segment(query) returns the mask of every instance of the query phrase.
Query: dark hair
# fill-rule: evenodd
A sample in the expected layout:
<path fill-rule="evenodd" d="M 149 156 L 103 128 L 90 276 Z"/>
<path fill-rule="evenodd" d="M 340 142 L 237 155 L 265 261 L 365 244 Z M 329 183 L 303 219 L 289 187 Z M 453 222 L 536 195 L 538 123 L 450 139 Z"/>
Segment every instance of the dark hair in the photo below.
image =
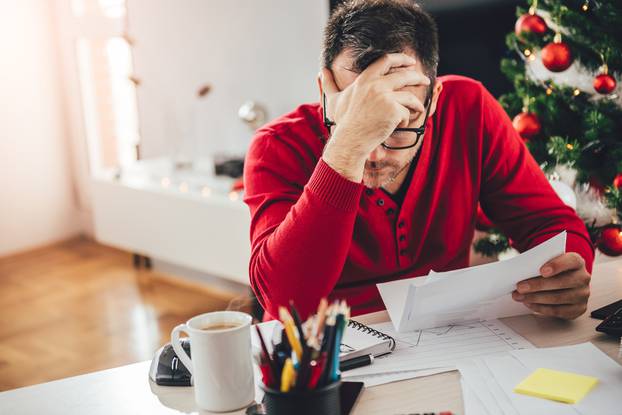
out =
<path fill-rule="evenodd" d="M 324 32 L 322 59 L 324 67 L 330 68 L 336 56 L 346 49 L 351 50 L 354 61 L 353 71 L 362 72 L 371 62 L 388 53 L 402 52 L 408 48 L 412 49 L 422 64 L 426 75 L 434 82 L 438 65 L 438 37 L 436 24 L 431 16 L 421 9 L 417 3 L 411 0 L 348 0 L 335 9 L 328 22 Z"/>

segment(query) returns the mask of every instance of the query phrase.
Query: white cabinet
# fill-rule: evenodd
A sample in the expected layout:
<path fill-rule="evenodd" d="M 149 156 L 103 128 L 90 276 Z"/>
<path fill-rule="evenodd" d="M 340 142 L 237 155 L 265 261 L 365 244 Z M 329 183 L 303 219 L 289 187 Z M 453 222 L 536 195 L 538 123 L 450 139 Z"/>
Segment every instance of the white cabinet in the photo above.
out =
<path fill-rule="evenodd" d="M 95 234 L 98 241 L 116 247 L 248 285 L 248 266 L 250 254 L 249 227 L 250 223 L 250 214 L 239 193 L 229 193 L 233 180 L 218 178 L 197 171 L 173 172 L 171 161 L 164 159 L 141 161 L 131 168 L 119 174 L 112 172 L 94 178 L 92 182 Z"/>

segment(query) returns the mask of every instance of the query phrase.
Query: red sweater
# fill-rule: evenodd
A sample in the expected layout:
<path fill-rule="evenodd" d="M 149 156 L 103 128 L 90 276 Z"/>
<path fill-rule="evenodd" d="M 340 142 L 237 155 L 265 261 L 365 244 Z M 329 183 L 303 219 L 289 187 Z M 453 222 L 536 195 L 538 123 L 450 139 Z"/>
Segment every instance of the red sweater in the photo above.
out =
<path fill-rule="evenodd" d="M 322 123 L 321 108 L 318 104 L 303 105 L 258 130 L 251 143 L 245 162 L 245 201 L 249 206 L 252 218 L 250 231 L 252 250 L 249 271 L 251 284 L 259 300 L 269 314 L 276 317 L 278 306 L 293 300 L 302 314 L 306 315 L 315 309 L 321 297 L 345 298 L 352 307 L 354 315 L 384 309 L 376 284 L 392 280 L 426 275 L 430 270 L 443 271 L 467 267 L 479 200 L 485 214 L 511 239 L 518 250 L 525 251 L 565 229 L 568 233 L 566 250 L 578 253 L 585 259 L 589 272 L 593 261 L 593 248 L 583 222 L 558 197 L 517 133 L 505 111 L 479 82 L 460 76 L 439 77 L 444 86 L 435 113 L 428 119 L 420 156 L 402 206 L 398 205 L 380 189 L 372 190 L 342 177 L 320 158 L 328 133 Z"/>

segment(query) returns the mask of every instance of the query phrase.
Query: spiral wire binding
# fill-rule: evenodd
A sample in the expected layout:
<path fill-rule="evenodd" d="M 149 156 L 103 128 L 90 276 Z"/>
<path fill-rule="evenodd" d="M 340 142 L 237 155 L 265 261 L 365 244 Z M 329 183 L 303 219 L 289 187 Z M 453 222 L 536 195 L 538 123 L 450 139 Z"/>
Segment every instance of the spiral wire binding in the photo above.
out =
<path fill-rule="evenodd" d="M 354 320 L 348 320 L 348 326 L 358 331 L 362 331 L 380 339 L 384 340 L 388 340 L 390 343 L 390 350 L 393 351 L 396 346 L 396 342 L 394 338 L 384 333 L 374 329 L 364 324 Z"/>

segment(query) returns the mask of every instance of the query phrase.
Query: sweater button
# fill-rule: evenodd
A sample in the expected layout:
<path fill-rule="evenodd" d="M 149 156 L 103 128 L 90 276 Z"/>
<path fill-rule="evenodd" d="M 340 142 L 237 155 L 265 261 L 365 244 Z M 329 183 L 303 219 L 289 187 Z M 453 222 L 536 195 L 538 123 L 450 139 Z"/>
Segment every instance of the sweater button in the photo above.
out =
<path fill-rule="evenodd" d="M 406 236 L 404 235 L 400 235 L 399 237 L 399 241 L 403 241 L 402 242 L 406 240 Z"/>
<path fill-rule="evenodd" d="M 367 188 L 365 191 L 366 194 L 371 196 L 374 192 L 374 190 L 370 188 Z"/>
<path fill-rule="evenodd" d="M 404 221 L 400 221 L 398 224 L 398 228 L 403 228 L 405 226 L 405 222 Z"/>
<path fill-rule="evenodd" d="M 401 256 L 405 256 L 406 254 L 406 250 L 403 249 L 399 251 L 399 255 Z"/>
<path fill-rule="evenodd" d="M 383 199 L 378 199 L 376 203 L 377 203 L 378 206 L 384 206 L 385 203 Z"/>
<path fill-rule="evenodd" d="M 386 213 L 389 215 L 391 215 L 395 213 L 395 210 L 393 208 L 389 208 Z"/>

